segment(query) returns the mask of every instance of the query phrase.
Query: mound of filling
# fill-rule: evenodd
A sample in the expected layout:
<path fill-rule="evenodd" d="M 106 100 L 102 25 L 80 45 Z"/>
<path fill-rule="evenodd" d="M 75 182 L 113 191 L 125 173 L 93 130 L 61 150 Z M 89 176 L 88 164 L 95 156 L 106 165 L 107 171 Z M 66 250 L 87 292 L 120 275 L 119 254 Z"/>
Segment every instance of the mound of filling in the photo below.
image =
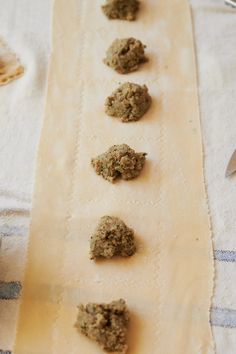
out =
<path fill-rule="evenodd" d="M 140 175 L 141 171 L 144 166 L 147 154 L 142 152 L 141 153 L 137 153 L 126 144 L 120 145 L 115 145 L 108 149 L 108 151 L 92 159 L 91 163 L 96 173 L 101 176 L 108 181 L 113 182 L 119 177 L 125 180 L 130 180 Z"/>
<path fill-rule="evenodd" d="M 102 6 L 102 9 L 105 15 L 110 19 L 118 19 L 131 21 L 136 19 L 136 15 L 139 9 L 140 2 L 137 0 L 107 0 L 105 4 L 105 5 Z"/>
<path fill-rule="evenodd" d="M 139 120 L 147 111 L 151 104 L 151 97 L 148 92 L 148 88 L 144 85 L 142 86 L 132 83 L 128 82 L 123 84 L 110 95 L 112 96 L 107 97 L 105 104 L 105 110 L 108 115 L 118 118 L 123 122 L 130 122 Z"/>
<path fill-rule="evenodd" d="M 128 348 L 127 343 L 127 335 L 129 319 L 129 313 L 124 300 L 120 299 L 120 300 L 105 304 L 90 303 L 85 306 L 81 304 L 78 308 L 78 315 L 77 320 L 75 326 L 79 329 L 81 333 L 85 335 L 92 340 L 96 341 L 105 351 L 110 352 L 116 352 L 121 354 L 125 354 Z"/>
<path fill-rule="evenodd" d="M 134 38 L 128 38 L 124 39 L 118 39 L 114 40 L 110 47 L 108 49 L 106 54 L 106 58 L 104 59 L 104 63 L 115 70 L 119 73 L 124 74 L 132 72 L 138 69 L 140 64 L 146 62 L 147 60 L 146 56 L 144 51 L 146 47 L 141 41 Z"/>
<path fill-rule="evenodd" d="M 90 251 L 91 259 L 96 259 L 101 257 L 110 259 L 115 256 L 127 257 L 131 256 L 135 253 L 136 249 L 134 239 L 134 233 L 132 229 L 128 228 L 124 222 L 120 219 L 116 217 L 108 216 L 103 216 L 100 221 L 94 233 L 91 238 L 90 245 Z"/>

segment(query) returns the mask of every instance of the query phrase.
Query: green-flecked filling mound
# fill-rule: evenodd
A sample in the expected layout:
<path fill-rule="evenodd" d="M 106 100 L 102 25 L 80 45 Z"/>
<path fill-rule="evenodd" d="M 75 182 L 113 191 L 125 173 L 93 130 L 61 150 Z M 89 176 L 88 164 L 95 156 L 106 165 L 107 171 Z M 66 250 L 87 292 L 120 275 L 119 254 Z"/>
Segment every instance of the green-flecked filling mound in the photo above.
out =
<path fill-rule="evenodd" d="M 146 46 L 142 44 L 141 41 L 131 37 L 132 38 L 119 39 L 115 39 L 111 45 L 108 49 L 106 53 L 106 58 L 104 59 L 104 63 L 118 72 L 118 73 L 125 74 L 138 70 L 140 64 L 144 63 L 148 60 L 145 54 L 145 50 Z"/>
<path fill-rule="evenodd" d="M 151 97 L 148 92 L 148 88 L 144 85 L 142 86 L 134 83 L 126 82 L 119 87 L 106 99 L 105 104 L 105 110 L 108 115 L 118 118 L 123 122 L 127 122 L 138 121 L 148 110 L 151 104 Z"/>
<path fill-rule="evenodd" d="M 120 145 L 115 145 L 108 149 L 108 151 L 100 155 L 95 158 L 92 158 L 91 163 L 96 173 L 104 178 L 110 182 L 114 182 L 119 177 L 125 180 L 130 180 L 139 176 L 144 166 L 147 154 L 142 152 L 141 153 L 137 153 L 126 144 Z"/>
<path fill-rule="evenodd" d="M 92 340 L 96 341 L 106 352 L 114 352 L 122 354 L 126 353 L 128 348 L 127 341 L 127 335 L 129 320 L 129 313 L 124 300 L 120 299 L 120 300 L 105 304 L 90 303 L 85 306 L 83 305 L 78 306 L 78 314 L 75 326 L 83 334 Z"/>
<path fill-rule="evenodd" d="M 107 0 L 105 4 L 105 5 L 102 6 L 102 9 L 105 15 L 110 19 L 116 19 L 132 21 L 136 19 L 136 15 L 139 9 L 140 3 L 138 0 Z"/>
<path fill-rule="evenodd" d="M 134 234 L 133 230 L 128 227 L 122 220 L 117 217 L 109 216 L 103 216 L 100 221 L 94 233 L 91 238 L 90 243 L 90 251 L 91 259 L 96 259 L 101 257 L 109 259 L 115 256 L 126 257 L 132 256 L 135 252 L 136 248 L 134 240 Z"/>

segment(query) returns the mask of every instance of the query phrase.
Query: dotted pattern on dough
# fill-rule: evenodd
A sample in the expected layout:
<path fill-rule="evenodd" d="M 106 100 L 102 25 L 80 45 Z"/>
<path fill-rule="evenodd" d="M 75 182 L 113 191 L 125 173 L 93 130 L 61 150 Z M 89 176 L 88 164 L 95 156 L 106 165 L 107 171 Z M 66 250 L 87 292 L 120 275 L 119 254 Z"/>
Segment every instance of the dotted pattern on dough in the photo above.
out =
<path fill-rule="evenodd" d="M 81 0 L 78 3 L 78 11 L 79 15 L 77 20 L 80 21 L 80 28 L 82 32 L 80 46 L 80 55 L 78 63 L 78 71 L 75 78 L 81 82 L 80 87 L 80 99 L 78 99 L 78 114 L 75 118 L 74 122 L 75 134 L 75 141 L 74 156 L 75 156 L 71 173 L 71 190 L 68 196 L 66 217 L 65 221 L 66 225 L 66 233 L 63 241 L 66 242 L 70 237 L 70 226 L 72 211 L 72 205 L 74 197 L 75 182 L 75 172 L 78 161 L 79 152 L 80 148 L 80 137 L 82 129 L 81 120 L 83 110 L 84 92 L 84 83 L 80 76 L 81 74 L 79 69 L 83 66 L 84 58 L 85 36 L 85 32 L 83 28 L 85 1 Z M 68 288 L 61 287 L 58 290 L 58 300 L 59 306 L 54 324 L 55 334 L 56 332 L 57 324 L 60 319 L 60 315 L 62 310 L 62 304 L 65 291 L 68 292 Z M 61 257 L 62 263 L 60 272 L 62 275 L 64 271 L 65 255 L 66 251 L 64 246 Z"/>

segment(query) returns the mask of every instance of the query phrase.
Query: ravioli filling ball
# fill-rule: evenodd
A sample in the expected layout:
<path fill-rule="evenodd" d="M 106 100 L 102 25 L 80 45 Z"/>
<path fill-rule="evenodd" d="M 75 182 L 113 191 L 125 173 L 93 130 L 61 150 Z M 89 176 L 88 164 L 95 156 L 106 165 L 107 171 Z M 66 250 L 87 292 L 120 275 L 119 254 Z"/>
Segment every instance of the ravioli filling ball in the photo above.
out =
<path fill-rule="evenodd" d="M 140 64 L 147 62 L 148 58 L 145 56 L 145 50 L 146 46 L 142 44 L 141 41 L 131 37 L 132 38 L 119 39 L 115 39 L 111 45 L 108 49 L 106 55 L 106 57 L 103 62 L 116 71 L 121 74 L 126 74 L 138 70 Z"/>
<path fill-rule="evenodd" d="M 109 19 L 116 19 L 132 21 L 136 19 L 136 15 L 139 9 L 140 3 L 138 0 L 107 0 L 105 4 L 106 5 L 101 6 L 104 13 L 108 18 Z"/>
<path fill-rule="evenodd" d="M 105 258 L 109 259 L 115 256 L 126 257 L 132 256 L 135 253 L 136 249 L 134 238 L 134 231 L 127 226 L 122 220 L 117 217 L 109 216 L 103 216 L 100 221 L 94 233 L 91 238 L 90 243 L 90 253 L 91 259 Z"/>
<path fill-rule="evenodd" d="M 129 122 L 138 121 L 147 112 L 150 107 L 151 103 L 151 97 L 148 92 L 148 88 L 144 84 L 143 86 L 128 82 L 123 84 L 117 89 L 106 99 L 105 104 L 105 112 L 110 116 L 118 118 L 123 122 Z"/>
<path fill-rule="evenodd" d="M 104 303 L 100 304 L 94 303 L 90 303 L 85 306 L 83 305 L 78 306 L 78 314 L 75 326 L 80 332 L 92 340 L 98 343 L 102 348 L 104 350 L 108 352 L 116 352 L 121 354 L 125 354 L 128 348 L 127 341 L 127 336 L 129 320 L 129 313 L 125 301 L 122 299 L 109 303 Z"/>
<path fill-rule="evenodd" d="M 141 153 L 137 153 L 126 144 L 120 145 L 115 145 L 108 149 L 108 151 L 100 155 L 95 158 L 92 158 L 91 162 L 92 166 L 97 174 L 102 176 L 102 177 L 110 182 L 114 182 L 119 177 L 125 180 L 130 180 L 139 176 L 144 166 L 147 154 L 142 152 Z"/>

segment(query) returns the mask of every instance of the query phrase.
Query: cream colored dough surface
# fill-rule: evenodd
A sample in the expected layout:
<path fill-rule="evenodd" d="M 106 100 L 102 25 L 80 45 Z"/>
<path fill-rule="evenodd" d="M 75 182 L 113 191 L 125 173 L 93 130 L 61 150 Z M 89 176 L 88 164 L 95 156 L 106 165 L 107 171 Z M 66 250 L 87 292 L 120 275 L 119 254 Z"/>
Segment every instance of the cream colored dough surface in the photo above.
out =
<path fill-rule="evenodd" d="M 124 297 L 131 312 L 131 321 L 129 339 L 129 354 L 208 354 L 214 352 L 209 319 L 209 311 L 213 285 L 213 264 L 211 234 L 204 184 L 202 160 L 202 146 L 196 80 L 196 72 L 190 12 L 187 0 L 174 0 L 170 3 L 165 0 L 149 0 L 143 1 L 137 22 L 108 21 L 100 10 L 101 1 L 55 0 L 53 49 L 46 111 L 39 151 L 26 274 L 14 354 L 102 354 L 102 350 L 94 343 L 83 336 L 73 327 L 77 314 L 76 306 L 80 303 L 95 302 L 106 302 Z M 135 230 L 138 243 L 138 253 L 129 259 L 107 261 L 95 263 L 89 259 L 89 239 L 100 217 L 106 214 L 118 216 Z M 113 145 L 127 142 L 134 150 L 148 153 L 146 166 L 139 178 L 131 181 L 122 181 L 112 184 L 97 176 L 90 165 L 90 159 Z M 138 123 L 123 124 L 118 120 L 106 116 L 104 112 L 104 100 L 118 84 L 126 80 L 147 85 L 153 98 L 152 108 Z M 115 38 L 133 36 L 146 43 L 149 62 L 141 66 L 139 71 L 125 76 L 120 75 L 102 63 L 107 48 Z"/>

